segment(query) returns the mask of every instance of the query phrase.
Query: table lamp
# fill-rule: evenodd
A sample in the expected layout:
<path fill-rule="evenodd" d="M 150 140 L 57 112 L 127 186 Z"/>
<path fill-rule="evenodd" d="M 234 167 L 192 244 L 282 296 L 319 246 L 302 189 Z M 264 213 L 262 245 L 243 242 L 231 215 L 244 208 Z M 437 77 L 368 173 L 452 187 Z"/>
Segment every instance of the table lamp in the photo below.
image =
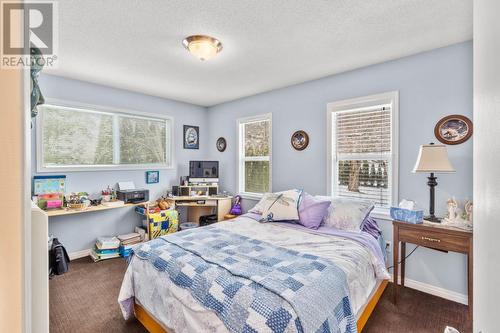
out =
<path fill-rule="evenodd" d="M 424 217 L 424 220 L 440 223 L 441 219 L 434 215 L 435 199 L 435 188 L 438 184 L 434 175 L 436 173 L 451 173 L 455 171 L 448 158 L 447 150 L 445 145 L 435 145 L 433 142 L 428 145 L 421 145 L 420 148 L 419 153 L 413 172 L 416 173 L 430 173 L 427 184 L 430 188 L 430 197 L 429 216 Z"/>

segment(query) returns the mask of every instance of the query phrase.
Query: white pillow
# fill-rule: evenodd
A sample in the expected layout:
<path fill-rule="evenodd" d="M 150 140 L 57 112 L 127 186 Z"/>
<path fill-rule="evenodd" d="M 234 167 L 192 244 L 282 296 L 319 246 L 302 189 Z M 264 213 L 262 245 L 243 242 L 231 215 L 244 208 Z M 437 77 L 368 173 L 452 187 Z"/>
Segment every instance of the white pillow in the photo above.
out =
<path fill-rule="evenodd" d="M 361 232 L 361 228 L 364 221 L 374 207 L 373 203 L 365 201 L 342 198 L 333 198 L 327 215 L 324 220 L 324 225 L 336 228 L 342 230 L 357 232 Z"/>
<path fill-rule="evenodd" d="M 273 193 L 264 193 L 262 197 L 259 201 L 254 207 L 249 210 L 250 213 L 262 214 L 262 213 L 264 209 L 264 203 L 267 201 L 266 196 L 271 194 Z"/>
<path fill-rule="evenodd" d="M 265 222 L 278 221 L 299 221 L 299 213 L 298 211 L 302 190 L 297 190 L 295 189 L 286 191 L 274 193 L 269 193 L 264 196 L 262 202 L 262 217 L 261 221 Z"/>

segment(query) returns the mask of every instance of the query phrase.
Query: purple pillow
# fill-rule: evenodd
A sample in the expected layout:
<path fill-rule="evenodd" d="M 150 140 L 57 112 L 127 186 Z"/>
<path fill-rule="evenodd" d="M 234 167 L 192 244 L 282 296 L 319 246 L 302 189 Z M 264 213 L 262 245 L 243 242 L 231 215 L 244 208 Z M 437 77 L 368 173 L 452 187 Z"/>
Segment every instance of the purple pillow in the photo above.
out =
<path fill-rule="evenodd" d="M 369 216 L 368 216 L 363 220 L 362 230 L 370 234 L 377 239 L 378 239 L 382 232 L 375 219 L 374 219 Z"/>
<path fill-rule="evenodd" d="M 324 217 L 327 215 L 331 202 L 330 200 L 325 201 L 317 198 L 307 193 L 303 192 L 301 200 L 299 206 L 299 219 L 298 223 L 308 228 L 313 229 L 318 229 L 322 222 Z"/>

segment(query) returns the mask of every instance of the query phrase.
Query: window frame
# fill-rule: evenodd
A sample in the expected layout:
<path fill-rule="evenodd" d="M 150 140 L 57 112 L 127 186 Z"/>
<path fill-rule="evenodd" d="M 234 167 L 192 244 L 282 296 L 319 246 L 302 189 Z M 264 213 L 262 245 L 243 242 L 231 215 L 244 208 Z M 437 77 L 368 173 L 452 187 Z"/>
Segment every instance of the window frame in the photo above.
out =
<path fill-rule="evenodd" d="M 253 116 L 245 117 L 237 119 L 237 133 L 238 141 L 237 164 L 238 165 L 237 172 L 238 193 L 244 198 L 251 199 L 261 199 L 264 193 L 245 192 L 245 161 L 269 161 L 269 192 L 272 192 L 272 113 L 262 114 Z M 242 129 L 244 124 L 260 121 L 269 121 L 269 156 L 264 158 L 259 156 L 253 157 L 244 157 L 244 132 Z"/>
<path fill-rule="evenodd" d="M 64 108 L 79 109 L 88 112 L 92 112 L 102 114 L 116 115 L 116 114 L 134 118 L 161 120 L 165 121 L 166 127 L 166 156 L 169 156 L 169 163 L 128 164 L 96 165 L 80 165 L 72 166 L 68 165 L 56 166 L 48 166 L 44 165 L 43 142 L 43 112 L 40 112 L 35 121 L 36 135 L 36 164 L 38 173 L 75 172 L 135 170 L 158 169 L 174 169 L 175 162 L 174 135 L 174 118 L 170 116 L 127 109 L 116 108 L 98 105 L 67 101 L 56 99 L 48 98 L 44 104 Z M 113 145 L 114 147 L 113 156 L 114 161 L 119 153 L 115 150 L 119 146 L 116 140 L 119 140 L 119 133 L 113 132 Z M 114 120 L 113 127 L 118 126 Z"/>
<path fill-rule="evenodd" d="M 366 108 L 390 104 L 391 108 L 391 153 L 386 155 L 390 156 L 391 173 L 390 177 L 391 183 L 391 199 L 388 207 L 376 207 L 373 212 L 372 216 L 384 218 L 389 218 L 389 207 L 397 204 L 399 191 L 399 91 L 393 91 L 384 93 L 355 98 L 342 100 L 327 104 L 327 193 L 329 196 L 336 197 L 335 189 L 337 172 L 334 162 L 335 147 L 336 143 L 333 122 L 335 113 L 349 110 Z M 380 158 L 380 154 L 372 155 L 368 153 L 358 156 L 358 159 L 367 159 Z"/>

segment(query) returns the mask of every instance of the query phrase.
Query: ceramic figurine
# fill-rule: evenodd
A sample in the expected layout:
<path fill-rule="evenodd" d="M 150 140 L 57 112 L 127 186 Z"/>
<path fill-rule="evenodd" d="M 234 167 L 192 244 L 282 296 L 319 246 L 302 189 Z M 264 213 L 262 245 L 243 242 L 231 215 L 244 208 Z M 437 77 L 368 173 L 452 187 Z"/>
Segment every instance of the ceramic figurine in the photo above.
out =
<path fill-rule="evenodd" d="M 449 199 L 448 199 L 447 203 L 448 211 L 446 218 L 443 219 L 443 224 L 451 226 L 468 230 L 472 230 L 472 202 L 468 201 L 466 203 L 463 211 L 459 207 L 458 202 L 454 197 Z"/>
<path fill-rule="evenodd" d="M 455 221 L 458 216 L 457 212 L 458 206 L 458 204 L 455 198 L 453 197 L 450 199 L 448 199 L 447 204 L 448 210 L 447 219 L 451 221 Z"/>
<path fill-rule="evenodd" d="M 469 200 L 467 200 L 465 204 L 464 211 L 466 212 L 464 212 L 466 216 L 466 220 L 470 223 L 474 222 L 473 221 L 473 202 Z"/>

